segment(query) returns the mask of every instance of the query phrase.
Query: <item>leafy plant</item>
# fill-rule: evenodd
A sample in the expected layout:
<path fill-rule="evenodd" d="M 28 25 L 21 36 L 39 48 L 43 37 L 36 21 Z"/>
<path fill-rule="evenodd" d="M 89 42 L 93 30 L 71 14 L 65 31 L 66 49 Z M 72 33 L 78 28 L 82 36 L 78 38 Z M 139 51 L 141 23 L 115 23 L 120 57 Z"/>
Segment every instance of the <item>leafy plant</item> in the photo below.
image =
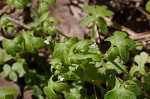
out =
<path fill-rule="evenodd" d="M 15 34 L 15 36 L 8 38 L 4 38 L 2 42 L 3 49 L 0 53 L 0 63 L 3 76 L 10 80 L 14 82 L 18 82 L 23 81 L 22 91 L 29 90 L 33 90 L 33 97 L 41 99 L 47 98 L 52 99 L 58 99 L 58 95 L 64 98 L 69 99 L 93 99 L 97 98 L 112 99 L 135 99 L 148 98 L 147 94 L 150 92 L 150 89 L 146 86 L 149 86 L 150 76 L 148 72 L 146 63 L 150 63 L 150 58 L 147 52 L 141 52 L 140 55 L 133 53 L 136 49 L 137 43 L 130 38 L 128 36 L 125 32 L 121 31 L 117 31 L 111 36 L 105 39 L 105 42 L 109 42 L 110 46 L 106 48 L 106 52 L 102 52 L 102 50 L 99 46 L 100 44 L 94 41 L 95 27 L 99 28 L 98 32 L 103 34 L 106 36 L 108 33 L 107 25 L 103 17 L 108 17 L 113 15 L 112 11 L 108 10 L 106 6 L 86 6 L 82 9 L 89 14 L 80 24 L 82 26 L 92 21 L 92 32 L 91 39 L 79 39 L 76 37 L 70 37 L 58 30 L 56 25 L 60 25 L 60 21 L 54 17 L 49 17 L 50 12 L 48 6 L 52 4 L 56 3 L 56 0 L 39 0 L 39 6 L 38 10 L 32 9 L 32 4 L 27 0 L 6 0 L 7 4 L 9 5 L 13 4 L 15 8 L 20 9 L 24 9 L 28 7 L 35 12 L 33 16 L 37 18 L 32 21 L 27 25 L 32 29 L 21 29 L 17 31 L 14 28 L 15 22 L 8 20 L 9 16 L 7 15 L 3 15 L 0 20 L 4 34 Z M 18 94 L 20 93 L 13 88 L 0 88 L 0 98 L 13 98 L 13 94 Z M 53 36 L 58 34 L 57 33 L 65 38 L 61 42 Z M 53 56 L 52 57 L 48 64 L 47 60 L 49 55 Z M 149 11 L 149 0 L 146 6 L 147 11 Z M 88 86 L 86 85 L 92 85 L 92 88 Z M 41 49 L 44 53 L 40 53 Z M 131 57 L 131 51 L 133 55 Z M 97 96 L 97 91 L 99 92 Z"/>
<path fill-rule="evenodd" d="M 14 88 L 6 87 L 0 87 L 0 98 L 3 99 L 13 99 L 14 96 L 12 95 L 16 95 L 20 93 Z"/>

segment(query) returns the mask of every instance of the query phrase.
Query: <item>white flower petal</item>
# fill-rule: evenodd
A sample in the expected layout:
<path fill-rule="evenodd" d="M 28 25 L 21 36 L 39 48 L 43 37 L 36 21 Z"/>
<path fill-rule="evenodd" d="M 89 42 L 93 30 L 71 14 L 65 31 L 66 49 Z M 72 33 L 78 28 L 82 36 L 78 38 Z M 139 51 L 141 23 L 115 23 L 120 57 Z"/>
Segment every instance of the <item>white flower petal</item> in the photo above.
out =
<path fill-rule="evenodd" d="M 44 40 L 44 43 L 46 44 L 50 44 L 48 39 Z"/>

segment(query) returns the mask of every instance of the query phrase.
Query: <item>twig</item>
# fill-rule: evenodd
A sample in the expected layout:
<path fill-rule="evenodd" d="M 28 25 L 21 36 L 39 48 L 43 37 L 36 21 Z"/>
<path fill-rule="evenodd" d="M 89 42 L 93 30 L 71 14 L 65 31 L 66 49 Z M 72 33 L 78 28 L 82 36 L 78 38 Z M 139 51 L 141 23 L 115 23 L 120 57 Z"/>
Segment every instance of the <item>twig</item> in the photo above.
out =
<path fill-rule="evenodd" d="M 130 36 L 133 36 L 137 34 L 137 33 L 130 29 L 124 26 L 122 26 L 115 22 L 111 21 L 111 19 L 106 17 L 104 17 L 105 21 L 106 21 L 107 25 L 113 28 L 127 32 Z"/>
<path fill-rule="evenodd" d="M 137 2 L 135 6 L 131 4 L 131 7 L 134 8 L 135 8 L 145 16 L 146 16 L 147 19 L 150 19 L 150 14 L 143 10 L 140 6 L 141 2 Z"/>
<path fill-rule="evenodd" d="M 140 7 L 137 7 L 137 10 L 140 12 L 144 15 L 145 15 L 147 19 L 150 19 L 150 14 L 149 14 Z"/>
<path fill-rule="evenodd" d="M 9 20 L 19 25 L 28 30 L 30 30 L 32 28 L 30 27 L 24 23 L 21 22 L 9 16 L 8 19 Z"/>
<path fill-rule="evenodd" d="M 150 38 L 150 31 L 146 32 L 145 32 L 137 34 L 133 36 L 130 36 L 131 39 L 136 40 L 140 40 L 148 38 Z"/>

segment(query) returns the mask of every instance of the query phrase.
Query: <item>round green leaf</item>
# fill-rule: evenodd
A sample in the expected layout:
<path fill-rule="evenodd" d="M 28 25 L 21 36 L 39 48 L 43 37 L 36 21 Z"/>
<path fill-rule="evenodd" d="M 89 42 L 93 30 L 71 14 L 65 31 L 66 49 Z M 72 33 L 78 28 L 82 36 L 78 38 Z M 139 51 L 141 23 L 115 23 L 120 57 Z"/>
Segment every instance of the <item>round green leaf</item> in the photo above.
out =
<path fill-rule="evenodd" d="M 150 0 L 149 0 L 146 5 L 146 9 L 150 14 Z"/>
<path fill-rule="evenodd" d="M 2 73 L 4 77 L 7 77 L 11 71 L 11 69 L 10 65 L 6 64 L 3 66 L 3 72 Z"/>
<path fill-rule="evenodd" d="M 41 15 L 42 14 L 46 13 L 49 9 L 47 8 L 49 8 L 47 3 L 45 2 L 41 2 L 43 3 L 40 3 L 38 11 Z"/>
<path fill-rule="evenodd" d="M 18 78 L 16 73 L 12 71 L 12 72 L 9 73 L 9 79 L 10 79 L 15 82 L 16 82 Z"/>
<path fill-rule="evenodd" d="M 61 92 L 68 89 L 69 87 L 67 83 L 55 83 L 53 87 L 53 89 L 57 92 Z"/>
<path fill-rule="evenodd" d="M 14 7 L 18 9 L 23 9 L 24 7 L 19 0 L 14 0 Z"/>
<path fill-rule="evenodd" d="M 51 86 L 47 86 L 43 88 L 44 94 L 50 99 L 57 99 L 58 98 L 55 92 L 54 92 L 52 87 Z"/>

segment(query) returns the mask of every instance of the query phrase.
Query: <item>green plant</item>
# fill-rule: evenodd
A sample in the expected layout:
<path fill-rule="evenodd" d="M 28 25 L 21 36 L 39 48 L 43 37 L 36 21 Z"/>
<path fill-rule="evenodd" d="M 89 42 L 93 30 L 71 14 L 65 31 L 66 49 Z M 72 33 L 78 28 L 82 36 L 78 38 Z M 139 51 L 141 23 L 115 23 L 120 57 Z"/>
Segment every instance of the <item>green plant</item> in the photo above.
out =
<path fill-rule="evenodd" d="M 3 99 L 13 99 L 13 95 L 15 95 L 19 94 L 19 90 L 18 92 L 15 88 L 7 87 L 0 87 L 0 98 Z"/>
<path fill-rule="evenodd" d="M 94 30 L 95 26 L 98 26 L 101 33 L 106 34 L 108 33 L 107 25 L 104 19 L 103 18 L 103 17 L 108 16 L 112 16 L 113 14 L 113 12 L 109 10 L 108 10 L 106 6 L 96 6 L 94 7 L 90 6 L 87 6 L 83 7 L 83 10 L 89 13 L 89 16 L 84 19 L 83 22 L 80 23 L 81 26 L 85 25 L 87 23 L 92 22 L 92 35 L 91 35 L 94 39 L 95 31 Z"/>
<path fill-rule="evenodd" d="M 129 38 L 125 32 L 121 31 L 117 31 L 111 36 L 104 40 L 110 43 L 109 47 L 104 54 L 101 50 L 98 43 L 93 40 L 95 33 L 95 27 L 99 27 L 99 33 L 106 34 L 108 33 L 107 25 L 103 17 L 110 16 L 114 15 L 112 11 L 108 10 L 106 6 L 87 6 L 83 7 L 83 10 L 89 13 L 89 16 L 83 20 L 80 25 L 82 26 L 87 23 L 92 22 L 92 32 L 91 39 L 79 39 L 76 37 L 69 37 L 61 32 L 57 28 L 54 24 L 59 25 L 60 23 L 58 19 L 54 17 L 49 17 L 49 13 L 48 4 L 54 4 L 57 0 L 39 0 L 39 9 L 36 11 L 32 6 L 28 0 L 7 0 L 8 5 L 12 4 L 18 9 L 23 9 L 28 7 L 34 11 L 37 19 L 27 25 L 32 29 L 27 30 L 23 29 L 18 31 L 18 33 L 15 33 L 14 24 L 16 23 L 8 20 L 9 15 L 5 15 L 0 19 L 0 23 L 5 34 L 15 34 L 12 39 L 4 38 L 2 42 L 3 49 L 0 53 L 0 63 L 3 76 L 15 82 L 19 82 L 20 78 L 24 80 L 25 86 L 23 86 L 23 90 L 33 90 L 35 98 L 45 99 L 44 93 L 49 99 L 57 99 L 60 92 L 67 99 L 94 99 L 98 97 L 106 99 L 125 99 L 148 98 L 147 94 L 150 92 L 150 89 L 148 88 L 150 79 L 150 74 L 147 74 L 148 70 L 145 64 L 150 62 L 150 56 L 145 52 L 141 52 L 140 55 L 135 55 L 133 60 L 129 53 L 135 54 L 133 53 L 136 49 L 136 42 Z M 52 58 L 49 64 L 39 56 L 39 49 L 42 48 L 47 49 L 47 53 L 52 55 Z M 0 96 L 4 97 L 8 95 L 12 98 L 12 94 L 18 94 L 18 92 L 13 89 L 7 89 L 6 87 L 6 92 L 0 89 L 0 93 L 6 93 Z M 57 33 L 64 36 L 64 40 L 60 43 L 59 40 L 51 38 Z M 85 86 L 87 83 L 93 85 L 94 91 L 90 94 L 87 93 L 89 89 Z M 35 67 L 29 64 L 34 60 L 37 63 Z M 131 67 L 126 66 L 131 58 L 132 63 Z M 100 91 L 100 95 L 96 96 L 96 90 Z M 146 8 L 149 12 L 149 3 L 148 1 Z M 141 81 L 142 78 L 145 81 Z"/>

